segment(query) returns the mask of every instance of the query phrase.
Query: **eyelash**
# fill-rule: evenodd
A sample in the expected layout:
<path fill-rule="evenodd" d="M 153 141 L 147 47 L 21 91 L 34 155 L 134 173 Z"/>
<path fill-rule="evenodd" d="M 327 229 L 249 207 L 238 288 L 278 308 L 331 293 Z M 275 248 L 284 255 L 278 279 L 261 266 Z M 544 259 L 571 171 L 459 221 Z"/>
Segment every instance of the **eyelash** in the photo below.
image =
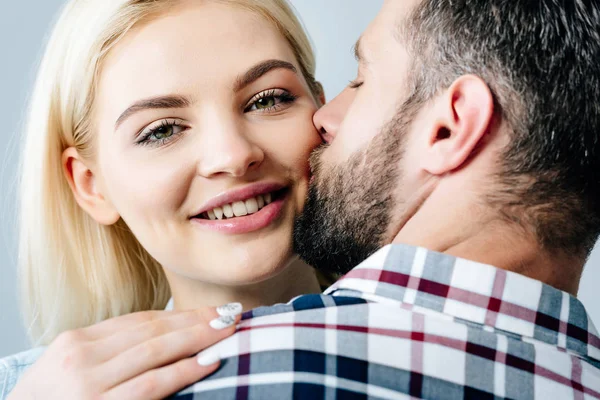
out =
<path fill-rule="evenodd" d="M 159 147 L 168 143 L 177 138 L 185 130 L 186 126 L 184 126 L 181 120 L 173 119 L 167 119 L 160 122 L 160 124 L 154 127 L 147 129 L 139 134 L 140 138 L 136 143 L 143 146 L 152 146 Z M 258 94 L 250 101 L 248 106 L 244 110 L 244 112 L 257 112 L 261 113 L 266 112 L 275 112 L 285 105 L 293 103 L 298 97 L 287 91 L 282 89 L 271 89 Z M 161 129 L 167 127 L 173 128 L 177 127 L 184 128 L 181 132 L 175 133 L 168 137 L 163 139 L 151 140 L 149 138 L 158 133 Z M 278 101 L 278 103 L 271 107 L 263 109 L 251 110 L 260 100 L 271 97 Z"/>
<path fill-rule="evenodd" d="M 187 127 L 183 125 L 181 120 L 173 119 L 167 119 L 162 121 L 161 121 L 159 125 L 153 127 L 146 130 L 140 134 L 141 138 L 136 143 L 143 146 L 154 146 L 158 147 L 166 144 L 177 138 L 185 129 Z M 154 140 L 149 140 L 150 136 L 157 134 L 161 128 L 166 128 L 164 127 L 169 127 L 173 128 L 178 127 L 183 128 L 182 132 L 174 133 L 167 138 Z"/>
<path fill-rule="evenodd" d="M 278 110 L 285 105 L 290 104 L 297 100 L 298 96 L 294 95 L 286 90 L 280 89 L 271 89 L 262 92 L 256 95 L 249 101 L 249 105 L 244 108 L 244 112 L 257 112 L 261 113 L 266 112 L 274 112 Z M 271 97 L 280 102 L 271 107 L 264 109 L 250 110 L 255 105 L 256 105 L 260 100 Z"/>
<path fill-rule="evenodd" d="M 351 89 L 357 89 L 361 87 L 364 83 L 365 82 L 360 82 L 357 80 L 352 80 L 351 82 L 350 80 L 348 87 Z"/>

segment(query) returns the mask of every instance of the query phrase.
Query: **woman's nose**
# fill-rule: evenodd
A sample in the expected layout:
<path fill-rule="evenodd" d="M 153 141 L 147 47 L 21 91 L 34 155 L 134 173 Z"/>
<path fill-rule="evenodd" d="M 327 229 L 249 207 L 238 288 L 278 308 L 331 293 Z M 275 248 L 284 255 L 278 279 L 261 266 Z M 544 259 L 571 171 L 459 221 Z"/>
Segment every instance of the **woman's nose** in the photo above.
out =
<path fill-rule="evenodd" d="M 228 124 L 228 127 L 212 133 L 210 140 L 205 140 L 203 146 L 208 146 L 202 150 L 203 155 L 198 163 L 198 174 L 208 178 L 220 175 L 228 175 L 234 177 L 241 177 L 249 172 L 249 170 L 256 169 L 264 160 L 264 151 L 237 127 Z"/>

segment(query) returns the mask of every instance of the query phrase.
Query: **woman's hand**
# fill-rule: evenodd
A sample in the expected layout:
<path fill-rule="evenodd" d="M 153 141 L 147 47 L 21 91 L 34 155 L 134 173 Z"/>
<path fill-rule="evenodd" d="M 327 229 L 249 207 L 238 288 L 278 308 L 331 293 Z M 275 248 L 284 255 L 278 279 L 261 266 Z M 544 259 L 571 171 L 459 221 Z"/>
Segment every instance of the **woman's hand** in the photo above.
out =
<path fill-rule="evenodd" d="M 221 307 L 180 312 L 164 311 L 153 311 L 141 312 L 111 319 L 93 326 L 63 333 L 50 345 L 43 355 L 23 376 L 9 396 L 8 400 L 43 399 L 159 399 L 169 396 L 214 372 L 220 364 L 219 360 L 197 360 L 195 354 L 234 333 L 242 308 L 240 304 L 236 303 Z"/>

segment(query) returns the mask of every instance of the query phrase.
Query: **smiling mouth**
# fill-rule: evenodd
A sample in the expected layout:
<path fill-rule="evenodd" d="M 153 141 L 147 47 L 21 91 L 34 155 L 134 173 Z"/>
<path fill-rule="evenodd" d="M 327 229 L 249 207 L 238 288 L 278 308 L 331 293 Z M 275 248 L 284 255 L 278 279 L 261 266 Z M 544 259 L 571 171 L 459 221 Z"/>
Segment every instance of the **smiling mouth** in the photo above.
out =
<path fill-rule="evenodd" d="M 268 193 L 249 198 L 245 200 L 223 205 L 202 213 L 192 218 L 198 219 L 215 221 L 220 220 L 226 220 L 255 214 L 272 203 L 285 195 L 286 189 L 284 189 L 277 191 Z"/>

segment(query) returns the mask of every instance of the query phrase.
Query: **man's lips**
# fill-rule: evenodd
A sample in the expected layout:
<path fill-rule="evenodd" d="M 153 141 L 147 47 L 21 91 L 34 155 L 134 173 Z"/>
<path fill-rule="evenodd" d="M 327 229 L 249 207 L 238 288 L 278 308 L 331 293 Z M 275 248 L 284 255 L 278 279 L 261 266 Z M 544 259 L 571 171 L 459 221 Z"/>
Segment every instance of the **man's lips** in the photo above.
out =
<path fill-rule="evenodd" d="M 263 182 L 254 184 L 238 189 L 226 192 L 211 199 L 200 207 L 190 218 L 198 218 L 203 214 L 218 208 L 240 202 L 244 202 L 250 199 L 275 193 L 283 190 L 286 186 L 279 183 L 269 182 Z"/>

